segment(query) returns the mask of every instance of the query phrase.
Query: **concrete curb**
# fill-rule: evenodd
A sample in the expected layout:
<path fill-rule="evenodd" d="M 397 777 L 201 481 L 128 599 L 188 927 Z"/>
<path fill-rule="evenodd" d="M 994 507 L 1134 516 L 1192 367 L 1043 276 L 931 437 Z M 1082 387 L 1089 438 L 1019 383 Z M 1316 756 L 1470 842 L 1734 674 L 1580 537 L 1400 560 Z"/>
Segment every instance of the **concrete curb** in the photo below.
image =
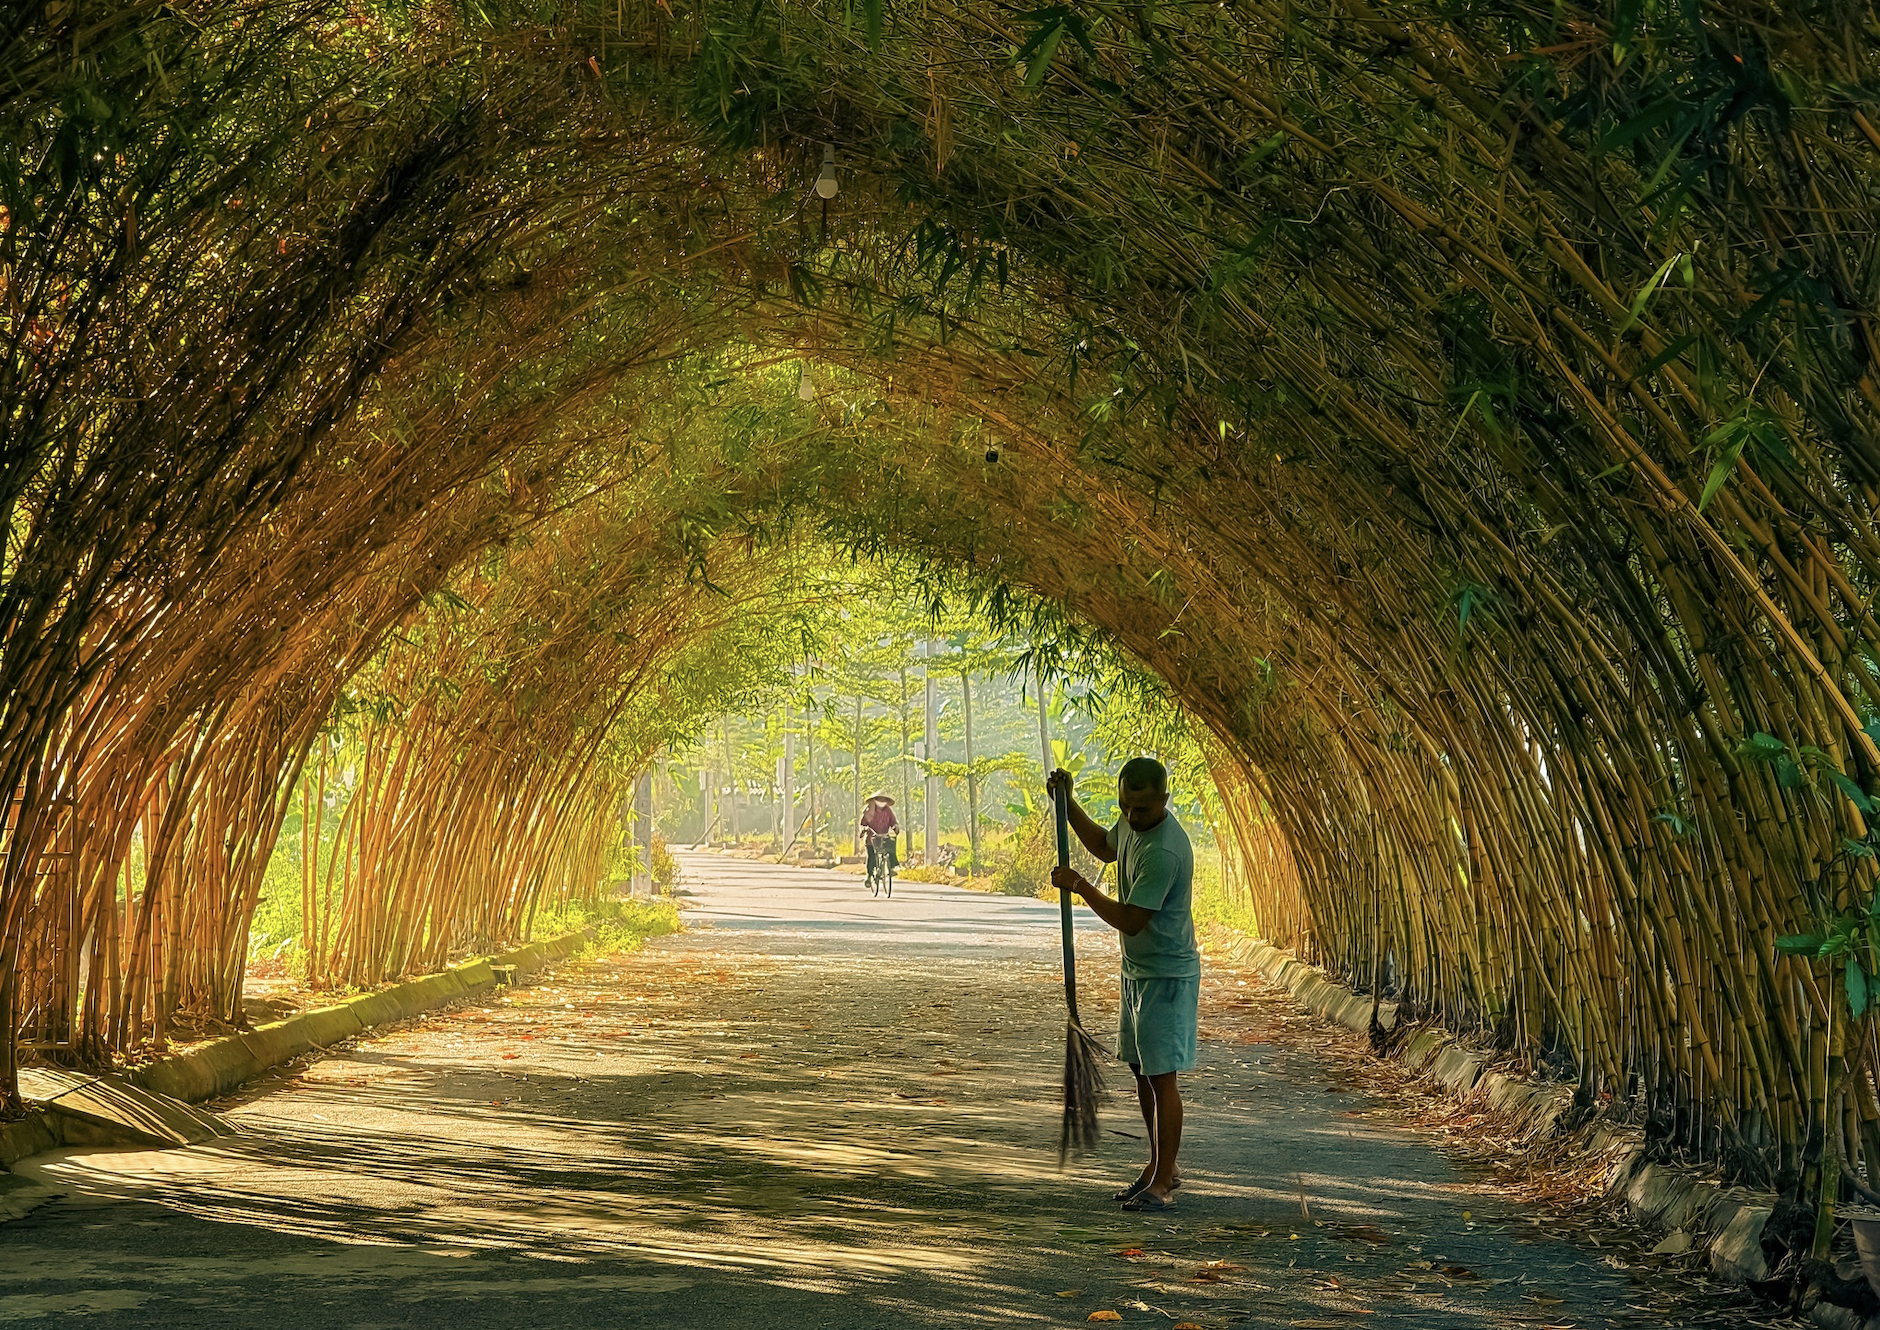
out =
<path fill-rule="evenodd" d="M 513 968 L 518 978 L 575 953 L 590 935 L 583 932 L 532 943 L 495 956 L 476 959 L 333 1005 L 304 1012 L 162 1058 L 122 1074 L 119 1078 L 146 1091 L 191 1104 L 230 1092 L 250 1078 L 316 1048 L 325 1048 L 384 1023 L 410 1019 L 458 999 L 480 995 L 495 987 L 497 967 Z M 0 1176 L 17 1160 L 67 1144 L 99 1144 L 100 1140 L 69 1116 L 42 1109 L 0 1128 Z M 0 1219 L 13 1209 L 0 1192 Z"/>
<path fill-rule="evenodd" d="M 1641 1130 L 1596 1121 L 1579 1131 L 1581 1157 L 1603 1164 L 1606 1194 L 1623 1201 L 1632 1219 L 1648 1232 L 1684 1233 L 1706 1253 L 1711 1271 L 1725 1282 L 1739 1285 L 1769 1277 L 1770 1270 L 1760 1242 L 1777 1197 L 1695 1176 L 1675 1166 L 1646 1161 Z M 1560 1118 L 1573 1102 L 1573 1086 L 1509 1075 L 1491 1066 L 1493 1054 L 1471 1047 L 1437 1026 L 1423 1026 L 1397 1042 L 1390 1056 L 1457 1100 L 1480 1098 L 1530 1143 L 1560 1136 Z M 1249 965 L 1270 982 L 1287 990 L 1299 1005 L 1331 1022 L 1358 1033 L 1368 1033 L 1372 1000 L 1262 940 L 1242 936 L 1222 948 L 1230 958 Z M 1855 1330 L 1880 1330 L 1880 1315 L 1863 1321 L 1850 1309 L 1823 1302 L 1809 1313 L 1814 1325 Z M 1378 1019 L 1386 1030 L 1395 1030 L 1398 1013 L 1396 1004 L 1382 1003 Z"/>
<path fill-rule="evenodd" d="M 573 953 L 588 939 L 584 932 L 534 943 L 491 957 L 479 958 L 330 1006 L 307 1011 L 167 1057 L 125 1074 L 132 1083 L 186 1102 L 196 1102 L 227 1093 L 254 1076 L 313 1049 L 328 1047 L 382 1023 L 411 1019 L 456 1000 L 482 994 L 495 986 L 494 967 L 511 967 L 520 976 Z"/>

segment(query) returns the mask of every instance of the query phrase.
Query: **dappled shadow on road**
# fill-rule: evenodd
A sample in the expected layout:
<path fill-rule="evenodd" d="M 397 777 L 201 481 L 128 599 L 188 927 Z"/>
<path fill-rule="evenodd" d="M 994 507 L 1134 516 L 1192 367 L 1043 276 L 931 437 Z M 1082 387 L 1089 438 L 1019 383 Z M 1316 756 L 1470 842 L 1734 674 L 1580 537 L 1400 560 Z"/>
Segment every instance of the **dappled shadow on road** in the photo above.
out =
<path fill-rule="evenodd" d="M 528 1324 L 718 1326 L 749 1318 L 832 1326 L 1082 1323 L 1096 1309 L 1148 1324 L 1386 1326 L 1627 1325 L 1625 1279 L 1562 1243 L 1532 1243 L 1512 1261 L 1501 1215 L 1414 1137 L 1358 1115 L 1365 1105 L 1270 1042 L 1276 1000 L 1225 974 L 1210 980 L 1205 1067 L 1189 1078 L 1188 1189 L 1173 1216 L 1125 1216 L 1107 1197 L 1139 1159 L 1141 1122 L 1120 1098 L 1106 1113 L 1104 1157 L 1057 1169 L 1055 1086 L 1063 1020 L 1049 961 L 1009 946 L 926 951 L 833 949 L 781 956 L 764 933 L 694 932 L 641 954 L 598 962 L 483 1007 L 448 1013 L 346 1049 L 250 1093 L 231 1113 L 249 1134 L 211 1149 L 57 1160 L 45 1172 L 92 1197 L 134 1198 L 105 1208 L 57 1207 L 12 1235 L 30 1245 L 21 1296 L 133 1298 L 135 1310 L 99 1309 L 88 1325 L 150 1325 L 220 1288 L 292 1325 L 340 1306 L 343 1324 L 372 1325 L 382 1307 L 467 1299 Z M 61 1228 L 109 1212 L 77 1267 L 47 1256 Z M 1113 980 L 1092 975 L 1090 1009 L 1113 1010 Z"/>

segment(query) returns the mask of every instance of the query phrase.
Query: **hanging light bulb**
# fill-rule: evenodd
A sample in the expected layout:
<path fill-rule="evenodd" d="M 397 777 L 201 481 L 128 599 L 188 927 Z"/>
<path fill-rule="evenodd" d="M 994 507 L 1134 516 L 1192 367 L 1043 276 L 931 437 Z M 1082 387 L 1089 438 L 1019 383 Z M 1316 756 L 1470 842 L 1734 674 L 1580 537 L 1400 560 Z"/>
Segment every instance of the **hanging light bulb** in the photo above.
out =
<path fill-rule="evenodd" d="M 799 399 L 805 401 L 813 401 L 816 396 L 816 390 L 806 366 L 800 371 L 798 394 Z"/>
<path fill-rule="evenodd" d="M 831 199 L 837 195 L 839 187 L 835 169 L 835 153 L 833 145 L 825 145 L 821 171 L 814 185 L 815 193 L 825 201 Z"/>

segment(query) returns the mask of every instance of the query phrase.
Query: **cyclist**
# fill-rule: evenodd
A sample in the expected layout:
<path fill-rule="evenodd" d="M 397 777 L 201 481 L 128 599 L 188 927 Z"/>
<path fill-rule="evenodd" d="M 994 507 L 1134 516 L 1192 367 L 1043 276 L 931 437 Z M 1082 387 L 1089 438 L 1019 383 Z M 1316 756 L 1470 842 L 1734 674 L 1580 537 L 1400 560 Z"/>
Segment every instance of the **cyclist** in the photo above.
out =
<path fill-rule="evenodd" d="M 883 790 L 872 795 L 863 807 L 860 818 L 860 824 L 867 854 L 867 874 L 871 881 L 876 877 L 879 856 L 886 855 L 886 868 L 890 869 L 896 864 L 895 845 L 898 822 L 893 808 L 894 800 Z"/>

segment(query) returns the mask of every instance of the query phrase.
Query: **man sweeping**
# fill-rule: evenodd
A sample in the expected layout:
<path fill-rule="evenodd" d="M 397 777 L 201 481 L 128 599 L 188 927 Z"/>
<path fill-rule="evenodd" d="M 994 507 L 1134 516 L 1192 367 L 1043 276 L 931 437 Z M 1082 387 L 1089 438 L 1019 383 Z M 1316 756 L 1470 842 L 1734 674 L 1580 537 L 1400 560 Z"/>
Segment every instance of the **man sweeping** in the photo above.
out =
<path fill-rule="evenodd" d="M 1177 1075 L 1195 1066 L 1200 965 L 1192 918 L 1193 849 L 1185 831 L 1168 809 L 1167 770 L 1155 759 L 1138 757 L 1124 764 L 1118 779 L 1119 819 L 1111 829 L 1100 828 L 1075 801 L 1069 772 L 1053 771 L 1047 787 L 1066 803 L 1071 827 L 1094 858 L 1118 865 L 1118 898 L 1112 899 L 1068 866 L 1054 869 L 1053 886 L 1076 893 L 1121 936 L 1122 968 L 1118 1058 L 1131 1066 L 1150 1145 L 1149 1160 L 1138 1178 L 1116 1195 L 1127 1211 L 1162 1211 L 1174 1208 L 1173 1192 L 1182 1185 L 1177 1165 L 1183 1122 Z"/>

